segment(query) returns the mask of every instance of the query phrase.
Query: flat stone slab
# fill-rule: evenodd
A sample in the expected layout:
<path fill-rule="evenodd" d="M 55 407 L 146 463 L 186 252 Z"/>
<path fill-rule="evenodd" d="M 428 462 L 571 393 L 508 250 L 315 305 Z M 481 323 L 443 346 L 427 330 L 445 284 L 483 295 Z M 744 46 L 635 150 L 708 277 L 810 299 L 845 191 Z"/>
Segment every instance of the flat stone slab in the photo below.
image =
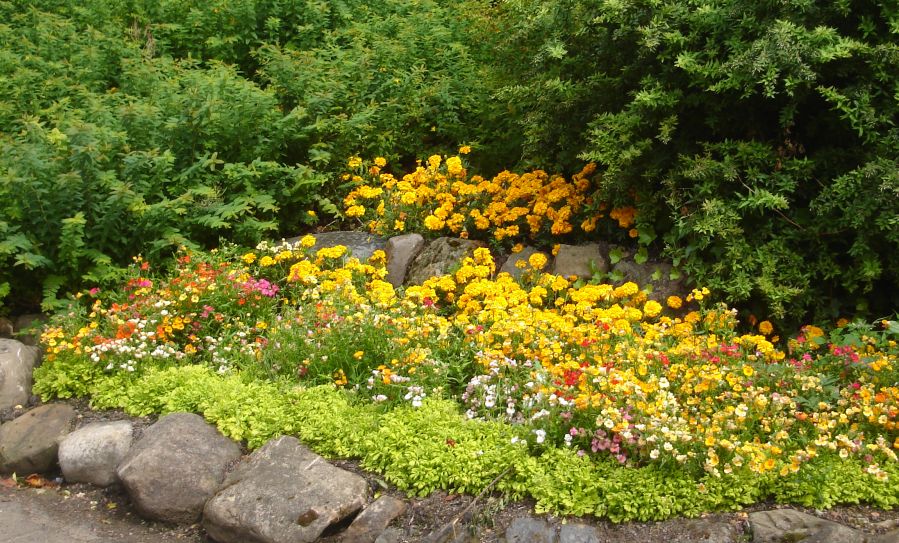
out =
<path fill-rule="evenodd" d="M 796 542 L 805 541 L 817 543 L 836 543 L 861 542 L 866 540 L 866 534 L 838 523 L 820 518 L 792 509 L 780 509 L 749 513 L 749 519 L 753 536 L 752 543 L 780 543 L 785 541 Z"/>
<path fill-rule="evenodd" d="M 33 380 L 33 371 L 39 360 L 40 352 L 37 348 L 26 345 L 16 340 L 10 339 L 0 339 L 0 411 L 28 403 L 32 388 Z"/>
<path fill-rule="evenodd" d="M 543 271 L 548 268 L 552 260 L 551 255 L 540 251 L 533 247 L 526 246 L 518 253 L 510 254 L 508 258 L 500 269 L 500 273 L 508 273 L 517 279 L 526 271 L 531 269 L 528 260 L 533 254 L 540 253 L 546 258 L 546 263 L 541 267 L 539 271 Z M 520 261 L 524 261 L 524 266 L 522 269 L 515 264 Z"/>
<path fill-rule="evenodd" d="M 471 255 L 477 248 L 485 246 L 482 242 L 477 241 L 446 237 L 442 237 L 434 240 L 424 248 L 412 262 L 405 280 L 406 285 L 420 285 L 430 278 L 442 276 L 459 266 L 464 258 Z"/>
<path fill-rule="evenodd" d="M 671 277 L 673 268 L 668 262 L 648 261 L 642 264 L 637 264 L 634 260 L 625 259 L 612 266 L 612 271 L 621 276 L 621 282 L 633 281 L 642 289 L 650 290 L 648 298 L 664 304 L 668 297 L 674 295 L 683 296 L 686 290 L 686 281 L 682 276 L 672 281 Z"/>
<path fill-rule="evenodd" d="M 559 543 L 603 543 L 598 534 L 597 530 L 593 527 L 585 524 L 570 523 L 561 526 L 559 532 Z"/>
<path fill-rule="evenodd" d="M 0 338 L 12 338 L 15 330 L 14 325 L 12 321 L 5 317 L 0 317 Z"/>
<path fill-rule="evenodd" d="M 404 501 L 390 496 L 382 496 L 367 506 L 357 517 L 341 537 L 341 541 L 347 543 L 374 543 L 394 519 L 404 513 L 407 507 Z"/>
<path fill-rule="evenodd" d="M 18 316 L 14 324 L 16 336 L 24 345 L 35 346 L 38 344 L 40 333 L 40 328 L 44 322 L 48 320 L 47 316 L 43 314 L 27 314 Z"/>
<path fill-rule="evenodd" d="M 93 423 L 80 428 L 68 435 L 61 441 L 58 452 L 59 464 L 66 481 L 88 483 L 98 486 L 108 486 L 117 482 L 116 469 L 132 446 L 133 423 L 127 421 Z"/>
<path fill-rule="evenodd" d="M 555 529 L 546 522 L 538 519 L 527 517 L 520 517 L 513 520 L 507 529 L 505 535 L 507 543 L 556 543 L 558 540 Z"/>
<path fill-rule="evenodd" d="M 134 444 L 117 469 L 117 476 L 122 482 L 138 512 L 147 518 L 177 523 L 192 523 L 198 519 L 206 501 L 214 495 L 222 483 L 226 469 L 241 456 L 241 449 L 235 442 L 223 436 L 200 416 L 189 413 L 174 413 L 163 417 L 145 430 L 140 440 Z"/>
<path fill-rule="evenodd" d="M 316 541 L 326 528 L 354 514 L 364 506 L 368 498 L 369 485 L 362 477 L 333 466 L 305 447 L 294 437 L 281 437 L 272 440 L 256 451 L 227 476 L 221 489 L 206 505 L 203 512 L 203 525 L 211 539 L 223 543 L 304 543 Z"/>
<path fill-rule="evenodd" d="M 423 248 L 425 244 L 424 238 L 419 234 L 413 233 L 392 237 L 387 241 L 385 249 L 387 260 L 386 268 L 388 272 L 386 280 L 391 283 L 394 287 L 398 287 L 403 284 L 410 265 Z"/>
<path fill-rule="evenodd" d="M 355 257 L 361 261 L 364 261 L 371 257 L 376 250 L 382 250 L 386 247 L 387 240 L 381 237 L 363 232 L 353 231 L 336 231 L 311 234 L 317 240 L 311 251 L 316 251 L 320 249 L 341 245 L 347 247 L 351 256 Z M 293 245 L 300 241 L 301 237 L 295 237 L 285 240 Z"/>
<path fill-rule="evenodd" d="M 553 273 L 567 278 L 573 276 L 586 279 L 592 277 L 594 269 L 599 272 L 608 272 L 609 266 L 607 255 L 603 254 L 600 244 L 592 243 L 577 246 L 561 244 L 555 258 L 552 270 Z"/>
<path fill-rule="evenodd" d="M 57 462 L 57 453 L 60 440 L 72 430 L 76 417 L 75 409 L 65 404 L 49 404 L 40 406 L 25 413 L 14 420 L 0 427 L 0 472 L 15 472 L 18 476 L 49 471 Z"/>

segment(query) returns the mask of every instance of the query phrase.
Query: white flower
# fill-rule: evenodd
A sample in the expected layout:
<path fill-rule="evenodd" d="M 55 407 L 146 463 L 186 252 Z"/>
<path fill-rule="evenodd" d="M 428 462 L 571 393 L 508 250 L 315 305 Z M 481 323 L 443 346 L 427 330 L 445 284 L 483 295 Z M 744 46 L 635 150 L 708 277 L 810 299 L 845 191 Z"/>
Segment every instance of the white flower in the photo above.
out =
<path fill-rule="evenodd" d="M 533 431 L 536 435 L 536 443 L 540 444 L 544 442 L 545 441 L 546 433 L 545 431 L 541 429 L 538 429 Z"/>
<path fill-rule="evenodd" d="M 660 455 L 660 451 L 657 449 L 653 449 L 650 453 L 650 458 L 653 459 L 657 459 Z"/>

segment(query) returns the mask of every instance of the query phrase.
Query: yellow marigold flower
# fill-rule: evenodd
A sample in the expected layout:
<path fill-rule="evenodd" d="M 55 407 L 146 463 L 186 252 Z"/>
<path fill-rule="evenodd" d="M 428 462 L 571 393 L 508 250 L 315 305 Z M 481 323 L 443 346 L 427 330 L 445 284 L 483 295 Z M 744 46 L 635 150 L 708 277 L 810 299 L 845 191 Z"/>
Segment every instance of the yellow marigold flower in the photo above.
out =
<path fill-rule="evenodd" d="M 643 308 L 643 312 L 646 317 L 653 318 L 659 315 L 662 310 L 662 306 L 658 302 L 653 300 L 649 300 L 644 304 Z"/>
<path fill-rule="evenodd" d="M 451 175 L 460 176 L 464 171 L 461 160 L 458 156 L 454 156 L 447 159 L 446 164 L 447 168 L 447 172 Z"/>
<path fill-rule="evenodd" d="M 629 281 L 618 287 L 613 290 L 613 296 L 617 298 L 623 298 L 635 295 L 640 290 L 636 283 Z"/>
<path fill-rule="evenodd" d="M 405 222 L 401 220 L 395 220 L 394 223 L 394 230 L 399 231 L 401 231 L 400 232 L 405 230 Z"/>
<path fill-rule="evenodd" d="M 459 154 L 464 154 L 462 155 L 469 154 L 471 151 L 471 147 L 467 145 L 463 145 L 458 149 Z"/>
<path fill-rule="evenodd" d="M 275 259 L 270 256 L 266 255 L 260 259 L 259 264 L 262 267 L 267 267 L 271 266 L 275 264 Z"/>
<path fill-rule="evenodd" d="M 374 164 L 379 167 L 383 168 L 387 164 L 387 160 L 383 157 L 378 156 L 374 160 Z"/>
<path fill-rule="evenodd" d="M 521 243 L 517 243 L 512 247 L 511 252 L 514 254 L 520 253 L 524 248 L 524 245 Z"/>
<path fill-rule="evenodd" d="M 634 222 L 636 214 L 636 209 L 633 207 L 625 207 L 621 208 L 615 208 L 609 214 L 611 218 L 618 221 L 619 227 L 624 228 L 629 228 Z"/>
<path fill-rule="evenodd" d="M 754 369 L 752 366 L 748 365 L 743 365 L 742 370 L 743 375 L 747 377 L 752 377 L 754 374 Z"/>
<path fill-rule="evenodd" d="M 313 218 L 315 218 L 317 217 L 317 213 L 313 210 L 308 210 L 307 213 L 307 215 Z"/>
<path fill-rule="evenodd" d="M 542 270 L 546 265 L 548 261 L 547 257 L 542 253 L 533 253 L 528 259 L 528 264 L 534 269 L 538 270 Z"/>
<path fill-rule="evenodd" d="M 824 331 L 819 327 L 812 325 L 807 325 L 802 327 L 802 330 L 809 339 L 814 338 L 820 337 L 824 336 Z"/>
<path fill-rule="evenodd" d="M 348 167 L 352 169 L 358 168 L 358 167 L 362 165 L 362 160 L 359 156 L 354 156 L 349 158 L 348 163 Z"/>
<path fill-rule="evenodd" d="M 443 228 L 446 222 L 433 215 L 429 215 L 425 218 L 424 222 L 424 226 L 430 230 L 439 230 Z"/>
<path fill-rule="evenodd" d="M 357 360 L 361 360 L 365 354 L 364 351 L 359 350 L 361 351 L 356 351 L 353 355 L 353 357 Z"/>
<path fill-rule="evenodd" d="M 316 243 L 316 238 L 311 235 L 306 235 L 300 239 L 300 245 L 305 248 L 309 248 L 313 247 Z"/>
<path fill-rule="evenodd" d="M 759 323 L 759 331 L 764 335 L 770 335 L 773 331 L 773 326 L 771 322 L 766 320 Z"/>
<path fill-rule="evenodd" d="M 349 207 L 346 211 L 346 215 L 350 217 L 362 217 L 365 213 L 365 207 L 360 205 L 354 205 Z"/>
<path fill-rule="evenodd" d="M 438 155 L 434 155 L 430 156 L 427 161 L 428 161 L 428 164 L 431 168 L 436 170 L 440 165 L 442 162 L 442 158 Z"/>
<path fill-rule="evenodd" d="M 553 256 L 557 256 L 560 249 L 561 244 L 554 244 L 551 251 Z"/>
<path fill-rule="evenodd" d="M 336 259 L 341 257 L 346 254 L 347 250 L 346 246 L 340 245 L 335 245 L 337 246 L 322 248 L 315 253 L 318 258 L 327 258 Z"/>
<path fill-rule="evenodd" d="M 244 263 L 248 264 L 252 264 L 256 259 L 257 258 L 255 254 L 251 252 L 252 253 L 247 253 L 242 256 L 241 258 Z"/>

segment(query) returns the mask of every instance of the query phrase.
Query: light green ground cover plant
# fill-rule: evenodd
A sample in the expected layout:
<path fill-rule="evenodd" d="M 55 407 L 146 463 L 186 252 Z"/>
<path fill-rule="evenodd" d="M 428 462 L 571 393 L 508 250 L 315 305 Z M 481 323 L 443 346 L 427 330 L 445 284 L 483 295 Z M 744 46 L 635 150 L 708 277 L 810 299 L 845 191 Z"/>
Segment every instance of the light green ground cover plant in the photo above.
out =
<path fill-rule="evenodd" d="M 325 456 L 354 458 L 398 487 L 419 496 L 437 490 L 476 493 L 505 471 L 496 489 L 514 498 L 532 496 L 542 512 L 606 517 L 614 521 L 662 519 L 740 507 L 766 499 L 819 507 L 862 502 L 890 509 L 899 501 L 896 422 L 899 396 L 895 381 L 897 322 L 851 323 L 830 333 L 810 325 L 790 340 L 776 341 L 767 322 L 760 333 L 739 334 L 731 311 L 707 302 L 707 292 L 696 290 L 685 300 L 669 300 L 676 310 L 648 300 L 636 285 L 571 284 L 563 278 L 530 271 L 521 284 L 506 276 L 491 278 L 494 266 L 488 250 L 478 251 L 453 274 L 396 292 L 384 279 L 384 254 L 376 253 L 368 263 L 348 257 L 343 246 L 312 251 L 313 237 L 295 246 L 265 243 L 252 252 L 226 248 L 210 253 L 182 252 L 172 272 L 156 272 L 148 262 L 138 258 L 120 289 L 84 291 L 52 319 L 42 335 L 47 360 L 35 372 L 35 391 L 45 399 L 87 396 L 96 408 L 121 408 L 135 416 L 184 410 L 200 413 L 228 435 L 255 448 L 279 434 L 296 435 Z"/>

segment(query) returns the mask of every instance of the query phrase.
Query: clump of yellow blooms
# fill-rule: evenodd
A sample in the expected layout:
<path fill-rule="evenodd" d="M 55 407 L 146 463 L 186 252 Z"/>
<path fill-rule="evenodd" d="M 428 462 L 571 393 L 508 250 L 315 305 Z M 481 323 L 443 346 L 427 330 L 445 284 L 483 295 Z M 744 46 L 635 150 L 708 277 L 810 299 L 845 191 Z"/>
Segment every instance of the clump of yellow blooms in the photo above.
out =
<path fill-rule="evenodd" d="M 433 155 L 413 171 L 399 179 L 382 171 L 384 159 L 375 159 L 376 173 L 364 172 L 369 178 L 366 183 L 362 175 L 346 175 L 345 179 L 356 180 L 357 186 L 344 197 L 345 215 L 359 220 L 377 234 L 391 235 L 408 231 L 423 231 L 475 239 L 494 239 L 501 242 L 549 235 L 560 236 L 577 232 L 592 232 L 604 216 L 605 205 L 592 202 L 590 195 L 593 189 L 590 181 L 597 167 L 590 163 L 569 180 L 559 175 L 550 175 L 541 170 L 520 174 L 504 171 L 489 180 L 475 174 L 470 176 L 462 157 Z M 637 210 L 633 207 L 611 209 L 608 216 L 626 231 L 634 224 Z M 362 161 L 350 161 L 350 166 L 362 171 Z M 471 150 L 464 145 L 459 151 L 462 156 Z"/>

